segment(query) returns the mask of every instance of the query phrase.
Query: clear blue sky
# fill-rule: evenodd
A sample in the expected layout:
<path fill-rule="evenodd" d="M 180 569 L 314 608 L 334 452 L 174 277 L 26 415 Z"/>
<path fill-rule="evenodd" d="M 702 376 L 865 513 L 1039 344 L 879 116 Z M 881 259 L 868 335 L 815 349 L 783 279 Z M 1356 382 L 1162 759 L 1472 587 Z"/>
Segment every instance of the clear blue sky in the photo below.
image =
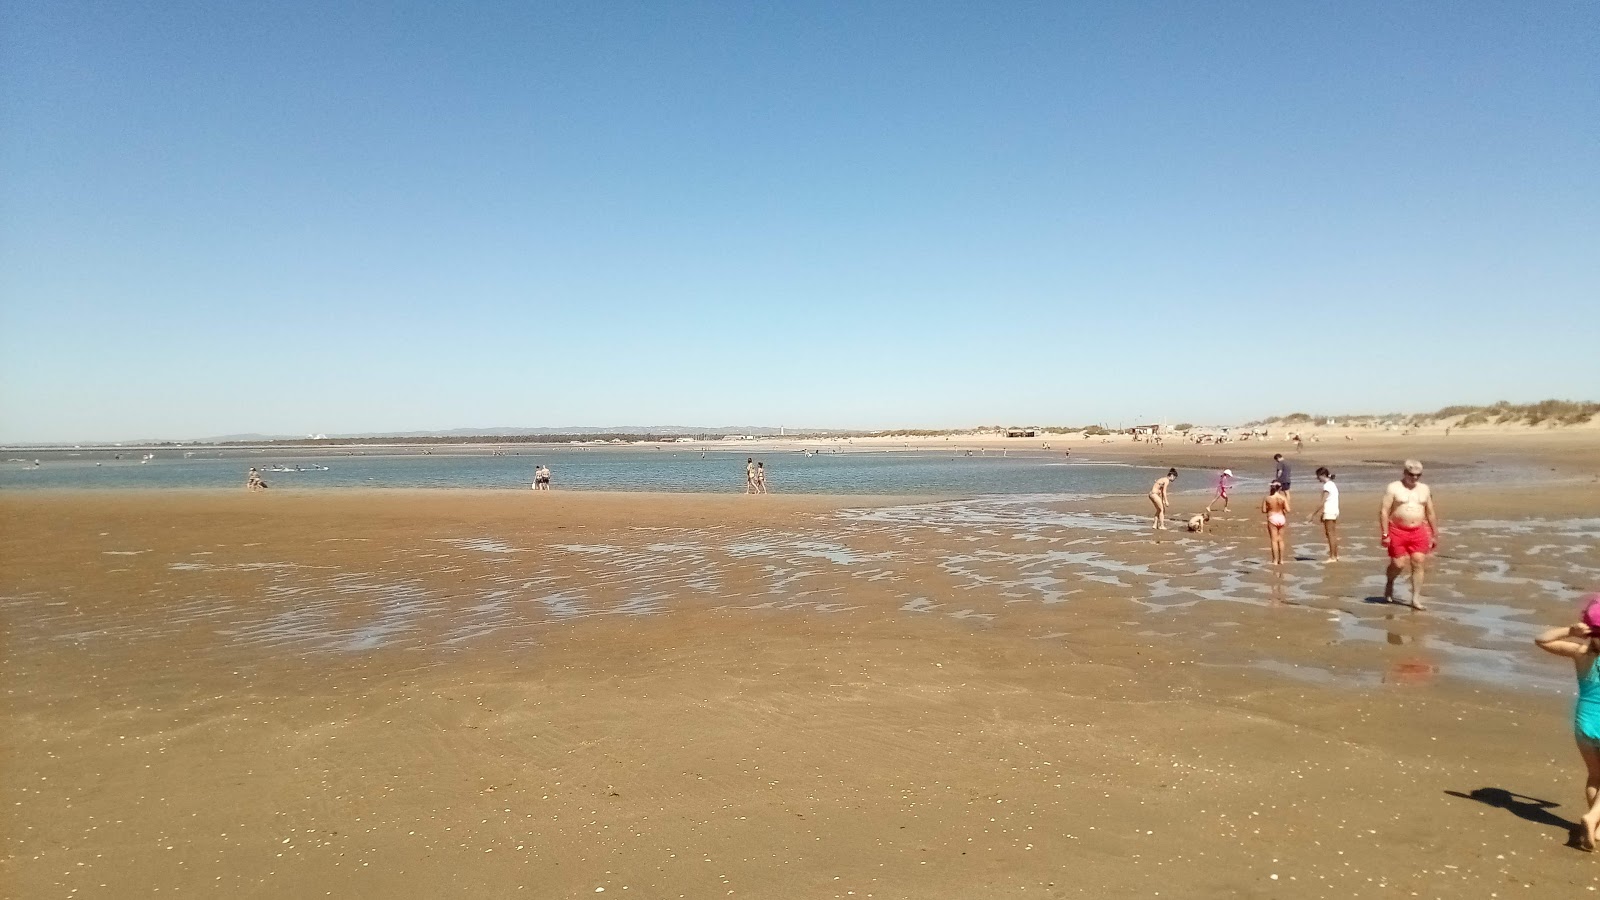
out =
<path fill-rule="evenodd" d="M 497 426 L 736 423 L 830 427 L 1084 422 L 1152 417 L 1225 422 L 1280 412 L 1421 410 L 1456 402 L 1600 397 L 1600 3 L 1566 3 L 746 3 L 5 3 L 0 53 L 0 440 L 76 440 Z"/>

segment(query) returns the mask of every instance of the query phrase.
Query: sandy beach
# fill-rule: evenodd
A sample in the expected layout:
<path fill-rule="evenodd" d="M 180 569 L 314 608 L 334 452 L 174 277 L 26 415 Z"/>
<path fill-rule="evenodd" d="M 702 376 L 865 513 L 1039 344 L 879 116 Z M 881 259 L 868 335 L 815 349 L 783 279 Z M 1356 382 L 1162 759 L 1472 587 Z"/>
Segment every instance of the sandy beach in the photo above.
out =
<path fill-rule="evenodd" d="M 1600 887 L 1596 859 L 1564 846 L 1581 806 L 1581 768 L 1570 742 L 1570 669 L 1528 644 L 1537 624 L 1571 620 L 1576 596 L 1600 583 L 1600 488 L 1573 481 L 1586 460 L 1557 446 L 1548 459 L 1571 473 L 1563 485 L 1440 488 L 1446 536 L 1428 614 L 1372 602 L 1383 568 L 1370 520 L 1377 494 L 1346 494 L 1347 560 L 1327 567 L 1312 525 L 1294 527 L 1295 561 L 1272 574 L 1248 496 L 1208 535 L 1150 535 L 1141 496 L 1063 503 L 1027 498 L 944 500 L 522 492 L 14 493 L 4 497 L 5 757 L 6 896 L 381 896 L 896 897 L 1081 896 L 1574 896 Z"/>

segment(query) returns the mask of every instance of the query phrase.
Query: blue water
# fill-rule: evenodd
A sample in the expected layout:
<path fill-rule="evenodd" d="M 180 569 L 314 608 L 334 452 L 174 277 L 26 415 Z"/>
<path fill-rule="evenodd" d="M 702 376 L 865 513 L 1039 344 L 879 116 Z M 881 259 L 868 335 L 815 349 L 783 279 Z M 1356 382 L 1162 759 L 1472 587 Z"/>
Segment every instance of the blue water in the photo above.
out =
<path fill-rule="evenodd" d="M 415 451 L 369 451 L 367 455 L 346 455 L 341 451 L 206 450 L 186 459 L 179 450 L 158 450 L 148 464 L 138 461 L 145 451 L 123 451 L 120 461 L 109 451 L 11 451 L 0 465 L 0 489 L 108 489 L 243 488 L 248 467 L 326 465 L 328 470 L 262 474 L 272 488 L 435 488 L 528 489 L 537 463 L 552 468 L 554 489 L 686 492 L 743 492 L 745 459 L 752 454 L 766 465 L 769 490 L 774 493 L 837 494 L 950 495 L 1061 493 L 1145 493 L 1160 472 L 1156 468 L 1064 458 L 1061 454 L 962 456 L 946 451 L 855 451 L 807 456 L 796 450 L 751 453 L 747 450 L 672 450 L 563 447 L 532 452 L 520 447 L 509 456 L 493 456 L 485 451 L 440 451 L 428 456 Z M 1215 473 L 1193 471 L 1186 490 L 1210 490 Z"/>

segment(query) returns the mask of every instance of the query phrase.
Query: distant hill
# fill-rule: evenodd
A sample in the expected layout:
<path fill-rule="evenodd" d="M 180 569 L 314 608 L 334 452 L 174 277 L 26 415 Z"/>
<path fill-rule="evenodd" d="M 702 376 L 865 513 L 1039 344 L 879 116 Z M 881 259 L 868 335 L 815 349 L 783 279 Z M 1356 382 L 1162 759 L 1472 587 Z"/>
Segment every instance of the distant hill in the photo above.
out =
<path fill-rule="evenodd" d="M 473 438 L 496 439 L 500 442 L 519 437 L 536 438 L 621 438 L 627 440 L 654 437 L 744 435 L 755 436 L 775 436 L 783 432 L 790 434 L 827 434 L 828 430 L 808 429 L 783 429 L 767 426 L 729 426 L 703 427 L 673 426 L 557 427 L 508 427 L 460 428 L 440 430 L 345 433 L 328 433 L 317 435 L 289 434 L 240 433 L 198 438 L 173 439 L 166 438 L 113 441 L 57 442 L 18 442 L 7 446 L 19 449 L 83 446 L 104 447 L 155 447 L 179 445 L 201 445 L 291 443 L 295 444 L 353 442 L 371 443 L 392 440 L 410 442 L 437 440 L 444 442 L 462 442 Z"/>
<path fill-rule="evenodd" d="M 394 437 L 414 438 L 509 437 L 525 435 L 578 435 L 597 434 L 662 435 L 739 434 L 763 436 L 779 434 L 780 428 L 747 425 L 707 427 L 677 426 L 550 427 L 531 428 L 513 427 L 458 428 L 443 430 L 327 434 L 328 440 Z"/>

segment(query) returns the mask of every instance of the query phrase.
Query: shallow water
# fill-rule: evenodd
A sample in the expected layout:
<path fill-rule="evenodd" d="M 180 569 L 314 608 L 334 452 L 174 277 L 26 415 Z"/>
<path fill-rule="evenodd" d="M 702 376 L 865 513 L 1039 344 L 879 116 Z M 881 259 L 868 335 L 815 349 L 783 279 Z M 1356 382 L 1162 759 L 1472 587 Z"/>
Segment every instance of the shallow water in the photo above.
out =
<path fill-rule="evenodd" d="M 350 455 L 342 451 L 212 450 L 201 451 L 157 450 L 148 462 L 140 461 L 144 451 L 25 451 L 0 463 L 0 489 L 106 489 L 243 488 L 249 467 L 259 467 L 272 488 L 432 488 L 527 489 L 538 464 L 550 467 L 555 489 L 675 492 L 743 492 L 745 459 L 752 456 L 765 464 L 769 488 L 773 493 L 977 496 L 991 494 L 1144 494 L 1162 468 L 1093 460 L 1091 450 L 1073 450 L 1073 459 L 1060 450 L 993 451 L 970 457 L 952 450 L 857 450 L 809 455 L 794 449 L 760 453 L 734 449 L 628 449 L 559 446 L 534 450 L 521 447 L 497 457 L 482 451 L 401 452 L 381 451 Z M 1245 458 L 1264 457 L 1257 473 L 1235 462 L 1240 497 L 1263 491 L 1272 474 L 1266 456 L 1245 450 Z M 1185 470 L 1177 491 L 1210 493 L 1215 487 L 1215 471 Z M 1339 476 L 1342 485 L 1359 487 L 1381 484 L 1388 470 L 1350 469 Z M 265 471 L 275 466 L 302 470 L 286 472 Z"/>

